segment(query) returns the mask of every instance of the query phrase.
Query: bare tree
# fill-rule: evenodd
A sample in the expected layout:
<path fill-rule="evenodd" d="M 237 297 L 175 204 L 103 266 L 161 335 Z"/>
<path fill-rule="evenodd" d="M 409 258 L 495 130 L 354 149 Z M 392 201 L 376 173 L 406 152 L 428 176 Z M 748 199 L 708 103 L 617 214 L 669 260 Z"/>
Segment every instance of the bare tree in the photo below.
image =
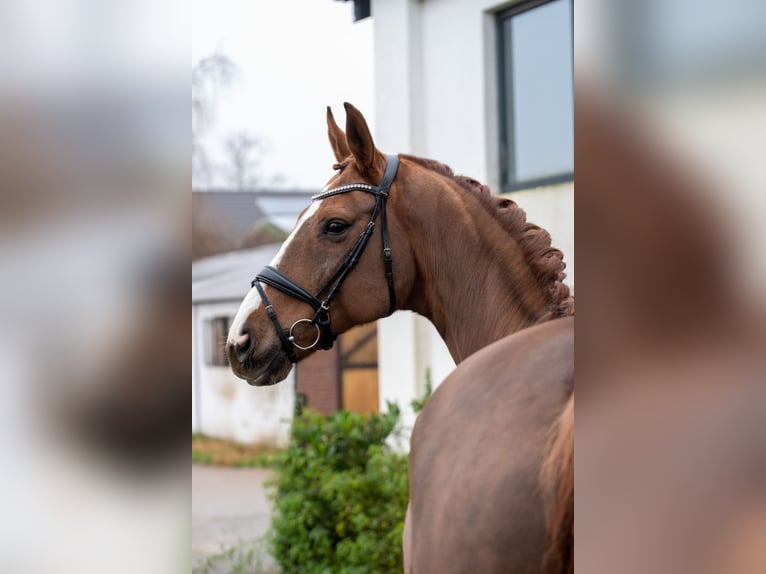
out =
<path fill-rule="evenodd" d="M 225 143 L 228 165 L 224 167 L 226 179 L 233 188 L 239 190 L 251 189 L 257 186 L 260 181 L 257 173 L 260 163 L 259 159 L 265 147 L 261 140 L 246 131 L 240 131 L 229 136 Z"/>
<path fill-rule="evenodd" d="M 199 61 L 192 69 L 192 179 L 193 187 L 210 183 L 212 169 L 207 152 L 200 139 L 202 135 L 210 126 L 214 118 L 216 96 L 219 88 L 230 84 L 236 76 L 238 69 L 232 60 L 224 55 L 216 52 Z"/>

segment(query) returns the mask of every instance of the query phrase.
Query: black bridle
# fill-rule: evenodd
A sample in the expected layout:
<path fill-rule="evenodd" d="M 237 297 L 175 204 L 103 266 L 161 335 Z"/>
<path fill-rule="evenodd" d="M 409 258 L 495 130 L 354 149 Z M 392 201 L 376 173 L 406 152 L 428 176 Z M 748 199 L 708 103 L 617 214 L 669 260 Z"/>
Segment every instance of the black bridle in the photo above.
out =
<path fill-rule="evenodd" d="M 348 275 L 358 262 L 374 231 L 377 218 L 380 213 L 384 264 L 390 304 L 388 315 L 392 314 L 396 308 L 396 298 L 393 279 L 392 256 L 388 235 L 386 212 L 386 203 L 391 185 L 397 173 L 399 162 L 398 155 L 387 155 L 387 164 L 380 184 L 376 186 L 365 183 L 351 183 L 327 190 L 311 198 L 315 201 L 354 191 L 362 191 L 376 195 L 376 202 L 369 222 L 341 266 L 324 286 L 314 295 L 273 267 L 268 265 L 261 270 L 250 285 L 257 289 L 269 317 L 280 339 L 283 349 L 292 363 L 298 362 L 293 347 L 303 350 L 309 350 L 317 346 L 322 349 L 330 349 L 338 335 L 333 333 L 330 322 L 329 307 Z M 273 308 L 266 295 L 261 283 L 269 285 L 290 296 L 308 304 L 316 311 L 312 318 L 297 319 L 286 332 L 282 327 Z M 316 327 L 316 338 L 309 346 L 302 346 L 297 342 L 294 330 L 296 326 L 305 323 Z"/>

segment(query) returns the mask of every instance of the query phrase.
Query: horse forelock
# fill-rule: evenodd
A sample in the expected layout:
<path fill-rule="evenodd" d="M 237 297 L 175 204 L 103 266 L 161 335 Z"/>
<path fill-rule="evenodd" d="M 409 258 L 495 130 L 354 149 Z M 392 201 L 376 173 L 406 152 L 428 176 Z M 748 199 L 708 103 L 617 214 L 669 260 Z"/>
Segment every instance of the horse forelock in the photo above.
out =
<path fill-rule="evenodd" d="M 549 310 L 540 321 L 574 314 L 574 301 L 569 288 L 563 281 L 566 276 L 564 270 L 566 265 L 563 259 L 563 252 L 552 246 L 550 234 L 545 230 L 534 224 L 526 221 L 526 212 L 512 200 L 504 197 L 493 195 L 489 187 L 470 177 L 454 174 L 453 170 L 445 164 L 435 160 L 402 154 L 402 157 L 453 181 L 462 189 L 467 191 L 479 200 L 482 206 L 486 209 L 511 237 L 517 241 L 534 277 L 543 288 L 549 300 Z"/>

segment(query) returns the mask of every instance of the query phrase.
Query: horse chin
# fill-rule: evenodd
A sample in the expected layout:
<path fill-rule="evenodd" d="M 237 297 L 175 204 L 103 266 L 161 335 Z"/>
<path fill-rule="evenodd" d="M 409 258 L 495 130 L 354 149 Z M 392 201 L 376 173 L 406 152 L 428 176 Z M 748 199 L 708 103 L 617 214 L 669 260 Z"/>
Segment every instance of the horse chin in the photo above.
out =
<path fill-rule="evenodd" d="M 257 369 L 252 373 L 247 373 L 245 379 L 248 384 L 252 386 L 269 386 L 274 385 L 284 380 L 291 371 L 292 365 L 286 356 L 282 352 L 277 352 L 271 357 L 266 359 L 261 363 L 265 365 L 262 369 Z"/>

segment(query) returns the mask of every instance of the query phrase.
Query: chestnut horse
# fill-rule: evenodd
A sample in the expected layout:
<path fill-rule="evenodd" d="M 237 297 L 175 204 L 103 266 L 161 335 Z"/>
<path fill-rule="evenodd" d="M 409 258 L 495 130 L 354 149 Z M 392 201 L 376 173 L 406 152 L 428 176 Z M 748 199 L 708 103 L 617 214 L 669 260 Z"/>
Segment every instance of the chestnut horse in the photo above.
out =
<path fill-rule="evenodd" d="M 571 572 L 573 568 L 573 423 L 573 300 L 564 282 L 562 253 L 551 247 L 549 233 L 526 221 L 524 212 L 510 200 L 492 196 L 488 188 L 438 162 L 406 155 L 386 156 L 376 149 L 365 119 L 357 109 L 346 103 L 346 133 L 336 125 L 329 107 L 327 115 L 329 139 L 337 161 L 333 178 L 303 213 L 271 265 L 257 275 L 232 324 L 226 349 L 234 373 L 254 385 L 272 385 L 286 378 L 293 364 L 320 348 L 329 348 L 337 334 L 405 308 L 432 320 L 458 366 L 437 389 L 419 415 L 412 433 L 409 471 L 410 497 L 403 540 L 405 572 Z"/>

